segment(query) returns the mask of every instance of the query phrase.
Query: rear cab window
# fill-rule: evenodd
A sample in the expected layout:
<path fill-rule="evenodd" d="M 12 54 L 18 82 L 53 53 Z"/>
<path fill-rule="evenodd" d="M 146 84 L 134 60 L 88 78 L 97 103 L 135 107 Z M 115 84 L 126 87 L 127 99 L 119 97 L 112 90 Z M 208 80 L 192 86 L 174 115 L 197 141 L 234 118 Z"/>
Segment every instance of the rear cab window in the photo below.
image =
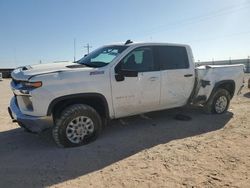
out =
<path fill-rule="evenodd" d="M 185 47 L 181 46 L 157 46 L 157 59 L 160 64 L 160 69 L 163 70 L 183 69 L 188 69 L 189 67 L 189 63 L 187 51 Z"/>

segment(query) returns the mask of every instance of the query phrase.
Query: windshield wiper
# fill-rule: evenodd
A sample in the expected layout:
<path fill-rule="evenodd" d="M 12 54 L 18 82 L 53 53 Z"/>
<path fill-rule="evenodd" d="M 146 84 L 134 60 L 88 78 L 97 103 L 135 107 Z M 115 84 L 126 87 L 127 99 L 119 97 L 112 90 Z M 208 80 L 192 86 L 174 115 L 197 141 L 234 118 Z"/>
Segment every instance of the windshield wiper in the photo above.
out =
<path fill-rule="evenodd" d="M 74 65 L 70 65 L 66 66 L 68 68 L 79 68 L 86 67 L 86 65 L 82 64 L 78 64 Z"/>
<path fill-rule="evenodd" d="M 106 65 L 106 63 L 99 61 L 94 61 L 96 62 L 85 63 L 81 63 L 83 64 L 90 67 L 102 67 Z"/>
<path fill-rule="evenodd" d="M 91 64 L 79 63 L 80 64 L 90 67 L 97 68 L 98 67 L 102 67 L 97 65 Z"/>

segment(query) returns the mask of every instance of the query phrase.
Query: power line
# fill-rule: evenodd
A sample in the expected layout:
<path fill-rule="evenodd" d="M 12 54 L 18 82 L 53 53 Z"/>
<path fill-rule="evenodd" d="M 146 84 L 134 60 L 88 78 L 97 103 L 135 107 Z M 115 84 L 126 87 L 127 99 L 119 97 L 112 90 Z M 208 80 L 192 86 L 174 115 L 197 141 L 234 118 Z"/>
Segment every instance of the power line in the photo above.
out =
<path fill-rule="evenodd" d="M 227 38 L 239 36 L 246 35 L 250 34 L 250 30 L 248 31 L 241 32 L 235 33 L 233 33 L 221 36 L 214 37 L 201 39 L 191 40 L 193 41 L 188 41 L 185 43 L 197 42 L 211 40 L 222 40 L 223 38 Z"/>
<path fill-rule="evenodd" d="M 202 22 L 205 20 L 213 19 L 217 17 L 233 13 L 237 12 L 250 6 L 250 2 L 246 2 L 246 3 L 241 4 L 238 6 L 230 6 L 216 10 L 217 11 L 212 11 L 207 14 L 202 15 L 188 18 L 173 22 L 167 23 L 151 29 L 151 31 L 150 33 L 148 29 L 147 35 L 144 35 L 144 37 L 146 36 L 150 36 L 153 34 L 165 31 L 170 30 L 180 25 L 186 25 L 198 23 Z M 165 28 L 166 27 L 168 28 Z M 145 31 L 144 32 L 145 34 Z"/>

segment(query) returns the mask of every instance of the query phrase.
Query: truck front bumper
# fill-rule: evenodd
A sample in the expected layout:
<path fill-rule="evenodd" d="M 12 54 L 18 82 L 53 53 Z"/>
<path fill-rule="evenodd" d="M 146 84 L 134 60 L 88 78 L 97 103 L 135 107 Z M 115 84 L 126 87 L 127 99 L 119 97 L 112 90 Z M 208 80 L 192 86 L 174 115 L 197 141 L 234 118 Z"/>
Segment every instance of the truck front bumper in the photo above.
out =
<path fill-rule="evenodd" d="M 21 112 L 17 104 L 15 97 L 14 96 L 11 100 L 10 105 L 8 108 L 8 110 L 9 114 L 13 121 L 14 122 L 18 122 L 20 126 L 25 128 L 34 133 L 39 133 L 46 129 L 47 129 L 53 126 L 53 120 L 51 116 L 47 116 L 39 117 L 26 115 Z"/>

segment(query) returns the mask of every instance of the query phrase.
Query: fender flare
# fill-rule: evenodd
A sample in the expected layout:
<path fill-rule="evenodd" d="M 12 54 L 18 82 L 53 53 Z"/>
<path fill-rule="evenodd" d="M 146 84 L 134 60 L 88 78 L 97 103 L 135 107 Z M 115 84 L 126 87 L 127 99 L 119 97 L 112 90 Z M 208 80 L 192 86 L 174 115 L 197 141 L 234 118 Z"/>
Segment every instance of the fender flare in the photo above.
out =
<path fill-rule="evenodd" d="M 216 82 L 213 89 L 212 90 L 210 95 L 208 99 L 208 101 L 209 101 L 213 93 L 219 88 L 220 88 L 221 85 L 226 84 L 232 84 L 233 86 L 233 91 L 234 92 L 230 93 L 231 97 L 233 97 L 235 92 L 235 81 L 233 80 L 221 80 L 223 81 Z"/>
<path fill-rule="evenodd" d="M 47 116 L 48 116 L 52 115 L 53 110 L 56 105 L 60 102 L 65 100 L 79 98 L 96 98 L 101 99 L 104 105 L 105 109 L 105 113 L 106 117 L 109 117 L 109 110 L 108 103 L 106 99 L 102 94 L 96 93 L 79 93 L 77 94 L 72 94 L 59 97 L 54 99 L 50 102 L 49 107 L 48 105 Z"/>

